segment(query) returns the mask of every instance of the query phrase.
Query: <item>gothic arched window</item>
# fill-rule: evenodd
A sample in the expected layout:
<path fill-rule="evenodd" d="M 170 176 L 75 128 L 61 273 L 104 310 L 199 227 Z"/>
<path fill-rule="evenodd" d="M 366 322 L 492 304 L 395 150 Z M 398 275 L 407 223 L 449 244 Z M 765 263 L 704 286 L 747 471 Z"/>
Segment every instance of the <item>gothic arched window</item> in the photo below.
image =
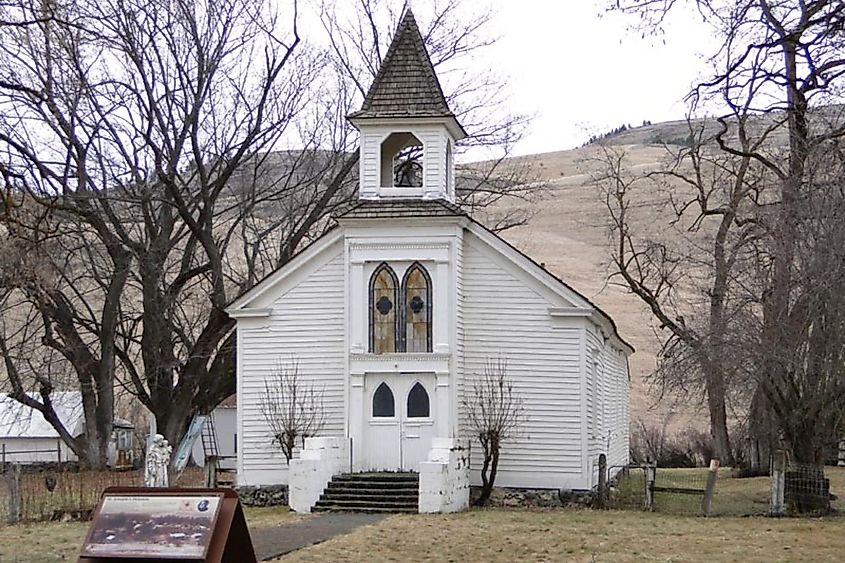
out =
<path fill-rule="evenodd" d="M 420 382 L 416 382 L 411 389 L 407 398 L 407 418 L 426 418 L 430 416 L 430 404 L 429 397 L 427 392 Z"/>
<path fill-rule="evenodd" d="M 414 263 L 407 271 L 402 281 L 402 306 L 400 322 L 400 350 L 407 352 L 432 352 L 432 345 L 431 327 L 432 321 L 431 290 L 431 280 L 425 268 L 418 263 Z"/>
<path fill-rule="evenodd" d="M 377 388 L 373 396 L 372 405 L 372 416 L 375 418 L 390 418 L 395 416 L 395 407 L 393 394 L 389 386 L 383 381 Z"/>
<path fill-rule="evenodd" d="M 393 353 L 398 351 L 398 314 L 396 305 L 398 298 L 398 281 L 394 272 L 386 263 L 382 263 L 375 270 L 370 280 L 369 291 L 369 326 L 370 352 L 376 354 Z"/>

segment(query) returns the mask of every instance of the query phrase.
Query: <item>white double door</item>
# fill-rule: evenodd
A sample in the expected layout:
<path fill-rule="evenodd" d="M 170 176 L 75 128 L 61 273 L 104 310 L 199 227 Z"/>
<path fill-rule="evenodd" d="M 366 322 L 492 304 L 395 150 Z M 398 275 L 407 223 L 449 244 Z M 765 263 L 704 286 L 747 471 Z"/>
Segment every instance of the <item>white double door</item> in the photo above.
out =
<path fill-rule="evenodd" d="M 435 434 L 435 424 L 436 388 L 434 374 L 367 374 L 365 381 L 365 394 L 364 407 L 366 460 L 365 469 L 372 471 L 419 471 L 419 462 L 425 460 L 431 447 L 431 441 Z"/>

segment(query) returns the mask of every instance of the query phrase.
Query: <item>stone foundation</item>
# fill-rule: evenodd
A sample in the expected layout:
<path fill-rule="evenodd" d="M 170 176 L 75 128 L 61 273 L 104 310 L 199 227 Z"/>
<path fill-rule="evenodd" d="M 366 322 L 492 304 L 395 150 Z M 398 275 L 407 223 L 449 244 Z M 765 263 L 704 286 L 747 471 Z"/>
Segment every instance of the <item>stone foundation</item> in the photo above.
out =
<path fill-rule="evenodd" d="M 288 485 L 268 485 L 266 486 L 246 486 L 236 487 L 235 489 L 239 496 L 242 505 L 255 507 L 288 506 Z"/>
<path fill-rule="evenodd" d="M 509 508 L 551 508 L 574 507 L 588 507 L 592 505 L 592 494 L 588 491 L 571 491 L 551 489 L 510 488 L 494 487 L 487 506 Z M 470 494 L 472 504 L 480 497 L 481 487 L 472 486 Z"/>

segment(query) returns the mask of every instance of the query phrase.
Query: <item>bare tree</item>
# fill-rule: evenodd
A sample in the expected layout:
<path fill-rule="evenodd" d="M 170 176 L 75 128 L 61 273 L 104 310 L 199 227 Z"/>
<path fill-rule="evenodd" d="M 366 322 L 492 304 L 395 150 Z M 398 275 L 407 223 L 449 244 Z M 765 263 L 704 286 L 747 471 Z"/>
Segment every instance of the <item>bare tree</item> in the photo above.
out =
<path fill-rule="evenodd" d="M 358 159 L 357 135 L 344 118 L 360 101 L 363 91 L 355 85 L 352 61 L 378 67 L 379 50 L 326 54 L 299 36 L 299 3 L 243 0 L 111 0 L 79 2 L 8 0 L 2 15 L 23 25 L 0 25 L 0 176 L 4 181 L 2 225 L 14 240 L 21 260 L 49 264 L 50 277 L 22 274 L 45 271 L 43 266 L 23 268 L 0 281 L 29 312 L 8 320 L 5 358 L 26 358 L 33 344 L 14 335 L 41 333 L 35 354 L 54 350 L 64 362 L 64 379 L 50 385 L 78 387 L 84 397 L 91 463 L 104 463 L 104 445 L 93 432 L 107 436 L 111 426 L 115 386 L 131 392 L 155 417 L 158 430 L 177 445 L 193 414 L 209 412 L 234 390 L 234 321 L 225 314 L 225 305 L 329 228 L 331 211 L 352 198 Z M 435 6 L 426 38 L 436 59 L 453 62 L 488 41 L 480 31 L 486 19 L 438 17 L 458 0 Z M 32 401 L 27 389 L 51 390 L 17 362 L 4 363 L 13 395 L 51 418 L 48 400 Z M 375 16 L 358 46 L 385 44 L 396 21 Z M 478 135 L 492 145 L 514 138 L 481 131 Z M 520 118 L 498 129 L 515 131 Z M 519 182 L 510 182 L 506 188 L 519 195 Z M 368 11 L 375 0 L 355 9 Z"/>
<path fill-rule="evenodd" d="M 292 357 L 289 362 L 278 361 L 276 367 L 269 378 L 265 378 L 265 391 L 260 397 L 260 406 L 261 412 L 272 433 L 274 443 L 279 446 L 289 464 L 297 447 L 301 447 L 305 438 L 317 436 L 325 424 L 324 397 L 324 389 L 318 389 L 313 381 L 306 381 L 300 376 L 298 360 Z"/>
<path fill-rule="evenodd" d="M 515 437 L 527 419 L 522 399 L 514 387 L 508 369 L 507 359 L 500 357 L 494 359 L 488 358 L 482 375 L 477 374 L 472 384 L 472 389 L 464 393 L 462 404 L 466 414 L 469 432 L 478 439 L 482 449 L 483 461 L 481 471 L 482 487 L 481 494 L 475 503 L 482 506 L 489 500 L 496 478 L 502 444 Z"/>
<path fill-rule="evenodd" d="M 5 233 L 0 281 L 2 300 L 0 319 L 0 348 L 5 376 L 3 391 L 26 406 L 41 414 L 85 465 L 98 466 L 105 464 L 113 424 L 114 376 L 117 364 L 113 337 L 121 314 L 119 296 L 127 280 L 126 267 L 113 277 L 115 265 L 126 264 L 127 255 L 115 247 L 108 249 L 89 243 L 96 238 L 87 222 L 71 219 L 59 221 L 52 217 L 53 209 L 39 209 L 29 201 L 9 198 L 6 202 L 13 203 L 0 223 L 0 229 Z M 53 403 L 52 392 L 70 388 L 81 389 L 86 432 L 80 437 L 72 436 L 59 417 Z M 91 308 L 90 303 L 102 303 L 100 307 Z"/>
<path fill-rule="evenodd" d="M 743 324 L 731 322 L 756 358 L 752 371 L 756 394 L 754 407 L 763 420 L 772 420 L 797 461 L 819 464 L 824 440 L 817 421 L 832 414 L 829 403 L 816 391 L 840 389 L 827 384 L 843 378 L 841 363 L 828 361 L 839 355 L 827 316 L 836 319 L 838 303 L 826 293 L 828 277 L 808 264 L 830 260 L 828 251 L 817 244 L 821 234 L 811 225 L 828 224 L 827 213 L 809 215 L 820 192 L 834 209 L 839 209 L 826 186 L 840 172 L 840 165 L 822 156 L 839 153 L 839 141 L 845 132 L 840 108 L 822 106 L 837 99 L 845 72 L 842 37 L 845 14 L 840 1 L 825 0 L 772 2 L 765 0 L 694 0 L 688 1 L 625 0 L 612 3 L 612 8 L 641 15 L 643 25 L 659 28 L 667 14 L 680 5 L 695 6 L 704 22 L 725 40 L 710 59 L 714 73 L 694 88 L 689 97 L 692 107 L 722 112 L 715 140 L 721 152 L 759 168 L 769 187 L 756 215 L 760 236 L 756 264 L 744 282 L 757 306 L 756 315 L 746 316 Z M 757 131 L 742 128 L 751 116 L 764 116 Z M 821 176 L 814 164 L 823 163 Z"/>
<path fill-rule="evenodd" d="M 610 221 L 613 272 L 610 281 L 616 280 L 644 302 L 667 335 L 660 352 L 658 369 L 650 380 L 662 391 L 689 399 L 703 390 L 708 409 L 711 435 L 720 458 L 725 465 L 734 463 L 728 428 L 728 401 L 732 389 L 740 389 L 742 380 L 738 366 L 746 357 L 731 333 L 737 318 L 748 313 L 752 304 L 737 279 L 747 268 L 760 235 L 756 215 L 764 190 L 766 175 L 748 158 L 739 158 L 716 151 L 714 138 L 706 135 L 706 121 L 689 121 L 688 146 L 666 146 L 667 158 L 660 170 L 641 173 L 627 173 L 625 150 L 602 143 L 592 171 L 593 179 L 604 195 Z M 744 118 L 738 121 L 739 135 L 748 146 Z"/>

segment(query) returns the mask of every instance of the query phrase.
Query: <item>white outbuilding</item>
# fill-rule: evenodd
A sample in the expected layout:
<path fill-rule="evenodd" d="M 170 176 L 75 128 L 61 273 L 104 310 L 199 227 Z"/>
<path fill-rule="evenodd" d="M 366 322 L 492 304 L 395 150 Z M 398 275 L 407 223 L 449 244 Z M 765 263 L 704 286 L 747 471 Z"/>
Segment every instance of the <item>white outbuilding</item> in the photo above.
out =
<path fill-rule="evenodd" d="M 337 226 L 231 304 L 227 312 L 237 320 L 238 485 L 287 484 L 290 472 L 259 407 L 266 380 L 279 362 L 295 357 L 300 379 L 315 383 L 322 393 L 325 423 L 320 436 L 346 439 L 352 472 L 416 471 L 429 456 L 434 438 L 473 440 L 468 433 L 463 399 L 490 361 L 507 360 L 507 374 L 525 407 L 525 419 L 517 436 L 504 444 L 496 484 L 503 487 L 585 490 L 595 487 L 597 457 L 605 453 L 609 467 L 627 464 L 629 447 L 629 375 L 627 358 L 634 350 L 620 337 L 611 317 L 566 283 L 469 216 L 456 202 L 454 144 L 467 135 L 446 102 L 411 11 L 404 17 L 362 107 L 348 118 L 360 130 L 360 184 L 357 202 L 335 215 Z M 471 482 L 479 485 L 480 448 L 472 443 Z"/>
<path fill-rule="evenodd" d="M 77 461 L 77 457 L 67 444 L 62 441 L 57 431 L 48 423 L 40 412 L 25 406 L 16 400 L 4 395 L 0 397 L 0 463 L 25 465 L 41 463 L 56 463 Z M 84 434 L 85 426 L 81 393 L 77 391 L 56 391 L 51 394 L 53 407 L 60 421 L 74 438 Z M 107 455 L 109 465 L 113 467 L 118 466 L 131 465 L 132 461 L 134 425 L 127 421 L 115 417 Z"/>

